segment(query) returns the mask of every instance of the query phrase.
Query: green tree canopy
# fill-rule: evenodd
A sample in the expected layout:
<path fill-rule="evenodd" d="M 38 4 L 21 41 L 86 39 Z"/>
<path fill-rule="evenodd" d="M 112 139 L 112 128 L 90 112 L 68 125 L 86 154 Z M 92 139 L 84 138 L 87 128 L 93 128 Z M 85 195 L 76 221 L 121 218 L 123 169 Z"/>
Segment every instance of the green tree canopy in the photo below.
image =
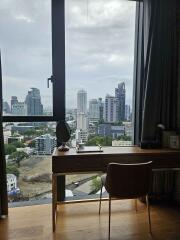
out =
<path fill-rule="evenodd" d="M 17 148 L 24 148 L 25 146 L 25 144 L 19 141 L 15 141 L 15 142 L 10 143 L 15 146 Z"/>
<path fill-rule="evenodd" d="M 31 129 L 24 132 L 25 137 L 26 136 L 33 136 L 37 134 L 37 133 L 35 129 Z"/>
<path fill-rule="evenodd" d="M 7 164 L 6 170 L 7 174 L 13 174 L 18 177 L 19 177 L 19 171 L 17 167 L 17 166 L 11 164 Z"/>
<path fill-rule="evenodd" d="M 13 153 L 14 152 L 16 152 L 16 147 L 12 144 L 6 144 L 4 145 L 5 151 L 5 155 L 9 155 Z"/>
<path fill-rule="evenodd" d="M 28 154 L 22 151 L 17 151 L 13 153 L 9 156 L 9 159 L 14 159 L 15 161 L 18 166 L 19 167 L 20 167 L 20 163 L 24 158 L 28 158 Z"/>
<path fill-rule="evenodd" d="M 92 179 L 91 188 L 91 193 L 95 193 L 99 191 L 100 190 L 102 185 L 101 180 L 102 179 L 98 176 Z"/>
<path fill-rule="evenodd" d="M 131 136 L 123 135 L 121 136 L 120 136 L 116 139 L 126 141 L 131 141 L 132 140 Z"/>
<path fill-rule="evenodd" d="M 112 137 L 106 136 L 107 137 L 96 136 L 92 136 L 90 137 L 89 137 L 87 142 L 86 145 L 89 146 L 94 146 L 98 145 L 105 146 L 112 146 Z"/>

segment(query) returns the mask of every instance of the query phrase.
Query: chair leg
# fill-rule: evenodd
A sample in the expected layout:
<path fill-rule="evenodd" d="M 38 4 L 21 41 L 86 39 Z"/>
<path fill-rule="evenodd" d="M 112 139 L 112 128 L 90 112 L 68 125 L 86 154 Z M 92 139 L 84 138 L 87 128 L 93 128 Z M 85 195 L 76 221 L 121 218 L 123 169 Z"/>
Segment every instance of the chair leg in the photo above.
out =
<path fill-rule="evenodd" d="M 53 173 L 52 175 L 52 222 L 53 232 L 55 231 L 56 223 L 56 206 L 57 208 L 56 203 L 56 177 Z"/>
<path fill-rule="evenodd" d="M 110 240 L 110 234 L 111 220 L 111 196 L 109 196 L 109 227 L 108 236 L 108 240 Z"/>
<path fill-rule="evenodd" d="M 149 233 L 151 234 L 152 233 L 151 228 L 151 223 L 150 212 L 149 199 L 147 194 L 146 196 L 146 201 L 148 214 L 149 228 Z"/>
<path fill-rule="evenodd" d="M 99 214 L 100 216 L 101 208 L 101 204 L 102 194 L 102 190 L 103 186 L 102 184 L 100 192 L 100 196 L 99 209 Z"/>

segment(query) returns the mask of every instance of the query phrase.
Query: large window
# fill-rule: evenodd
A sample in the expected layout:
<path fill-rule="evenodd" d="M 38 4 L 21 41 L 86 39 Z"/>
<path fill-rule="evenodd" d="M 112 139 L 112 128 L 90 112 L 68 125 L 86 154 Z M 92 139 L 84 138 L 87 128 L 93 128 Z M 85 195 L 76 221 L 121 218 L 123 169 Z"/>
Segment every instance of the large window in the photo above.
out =
<path fill-rule="evenodd" d="M 73 132 L 71 146 L 75 146 L 77 142 L 82 142 L 86 145 L 95 145 L 98 143 L 102 145 L 113 146 L 122 145 L 130 145 L 132 137 L 132 103 L 133 81 L 134 42 L 135 26 L 135 2 L 127 1 L 118 1 L 112 0 L 108 1 L 100 0 L 96 1 L 74 0 L 66 0 L 65 10 L 66 50 L 66 118 L 71 125 Z"/>
<path fill-rule="evenodd" d="M 23 201 L 31 204 L 34 199 L 39 203 L 43 202 L 51 198 L 51 155 L 56 145 L 56 138 L 55 134 L 56 122 L 49 122 L 54 120 L 53 113 L 53 107 L 52 84 L 47 89 L 47 79 L 52 73 L 52 44 L 51 21 L 51 0 L 38 0 L 22 1 L 11 0 L 9 1 L 1 1 L 0 6 L 0 27 L 1 37 L 0 41 L 2 60 L 2 66 L 3 106 L 3 115 L 4 125 L 3 123 L 7 177 L 7 181 L 8 199 L 11 204 L 22 205 Z"/>
<path fill-rule="evenodd" d="M 9 195 L 9 201 L 33 200 L 50 197 L 50 155 L 55 145 L 56 138 L 55 133 L 56 121 L 67 119 L 72 131 L 72 135 L 69 143 L 69 147 L 74 147 L 79 143 L 86 145 L 119 146 L 130 145 L 132 134 L 132 103 L 134 42 L 135 20 L 135 2 L 131 1 L 101 0 L 93 0 L 89 1 L 83 0 L 38 0 L 22 1 L 9 0 L 0 2 L 0 31 L 2 36 L 0 40 L 2 57 L 3 83 L 3 116 L 6 154 L 8 178 L 10 182 Z M 64 196 L 68 197 L 81 198 L 92 197 L 89 195 L 98 193 L 99 187 L 99 180 L 96 173 L 91 174 L 69 175 L 65 179 L 62 175 L 58 180 L 59 200 L 64 200 Z M 47 89 L 47 78 L 51 76 L 52 88 Z M 46 142 L 51 142 L 50 147 L 44 148 Z M 13 150 L 8 153 L 8 149 Z"/>
<path fill-rule="evenodd" d="M 98 145 L 107 146 L 127 146 L 132 145 L 132 111 L 133 77 L 134 47 L 135 31 L 135 15 L 136 3 L 131 1 L 101 0 L 93 0 L 89 1 L 83 0 L 65 0 L 65 25 L 66 47 L 66 119 L 70 125 L 72 130 L 72 135 L 69 143 L 71 147 L 76 147 L 80 142 L 86 146 L 94 146 Z M 66 188 L 72 190 L 75 198 L 82 197 L 90 197 L 91 193 L 98 192 L 100 185 L 99 178 L 93 174 L 89 175 L 75 175 L 66 177 Z"/>

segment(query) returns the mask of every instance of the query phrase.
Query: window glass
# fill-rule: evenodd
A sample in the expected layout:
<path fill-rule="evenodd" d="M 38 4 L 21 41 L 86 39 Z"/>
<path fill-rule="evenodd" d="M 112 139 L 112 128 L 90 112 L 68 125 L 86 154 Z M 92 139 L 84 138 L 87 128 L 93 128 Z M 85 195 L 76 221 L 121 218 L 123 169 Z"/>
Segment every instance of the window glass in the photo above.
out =
<path fill-rule="evenodd" d="M 38 115 L 52 115 L 52 93 L 51 89 L 47 89 L 47 78 L 52 74 L 51 65 L 51 0 L 30 0 L 26 1 L 22 0 L 11 0 L 7 1 L 3 0 L 0 4 L 0 29 L 1 35 L 0 42 L 2 58 L 3 90 L 3 115 L 29 116 Z"/>
<path fill-rule="evenodd" d="M 39 202 L 39 203 L 50 202 L 52 196 L 51 191 L 52 187 L 51 182 L 51 171 L 52 173 L 51 164 L 51 156 L 55 146 L 56 146 L 56 138 L 55 133 L 56 123 L 49 122 L 37 123 L 32 123 L 4 123 L 3 127 L 4 131 L 5 153 L 7 169 L 7 181 L 8 199 L 11 205 L 17 205 L 19 206 L 24 205 L 24 202 L 31 205 L 35 200 Z"/>
<path fill-rule="evenodd" d="M 135 15 L 136 3 L 132 1 L 112 0 L 93 0 L 89 1 L 83 0 L 65 0 L 65 7 L 66 53 L 66 118 L 72 130 L 71 140 L 69 142 L 70 147 L 75 147 L 77 146 L 83 150 L 88 146 L 96 146 L 101 145 L 103 150 L 103 146 L 127 146 L 132 145 L 132 104 L 133 82 L 134 45 L 135 25 Z M 93 194 L 98 192 L 99 178 L 94 175 L 82 175 L 66 176 L 66 187 L 73 188 L 74 196 L 80 196 Z"/>

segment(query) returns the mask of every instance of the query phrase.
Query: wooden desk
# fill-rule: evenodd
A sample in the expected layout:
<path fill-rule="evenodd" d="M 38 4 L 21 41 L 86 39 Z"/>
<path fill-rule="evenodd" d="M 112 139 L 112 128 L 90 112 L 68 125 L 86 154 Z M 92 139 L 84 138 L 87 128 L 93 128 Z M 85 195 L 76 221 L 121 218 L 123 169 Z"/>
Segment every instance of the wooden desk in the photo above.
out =
<path fill-rule="evenodd" d="M 153 161 L 153 169 L 159 169 L 180 168 L 180 150 L 162 149 L 141 149 L 138 147 L 135 146 L 131 147 L 103 147 L 103 152 L 81 153 L 76 153 L 76 149 L 71 149 L 67 152 L 59 152 L 56 148 L 52 156 L 52 195 L 53 193 L 52 199 L 53 227 L 53 231 L 55 230 L 55 226 L 57 205 L 57 196 L 56 192 L 57 188 L 57 176 L 60 175 L 81 172 L 105 172 L 107 167 L 108 163 L 112 162 L 125 163 L 137 163 L 144 162 Z"/>

